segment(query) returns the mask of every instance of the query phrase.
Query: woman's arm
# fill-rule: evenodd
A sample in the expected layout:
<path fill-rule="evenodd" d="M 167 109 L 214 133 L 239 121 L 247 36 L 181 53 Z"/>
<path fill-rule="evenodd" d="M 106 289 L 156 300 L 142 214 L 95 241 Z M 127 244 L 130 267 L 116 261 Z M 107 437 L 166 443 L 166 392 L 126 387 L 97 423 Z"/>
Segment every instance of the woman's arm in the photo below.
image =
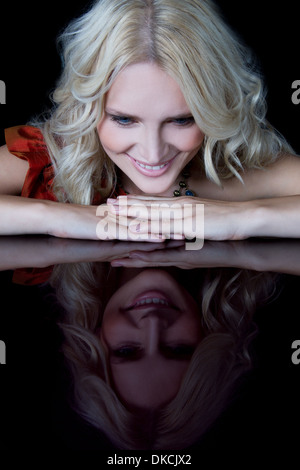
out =
<path fill-rule="evenodd" d="M 205 212 L 204 233 L 206 239 L 215 240 L 240 240 L 252 237 L 271 237 L 294 238 L 300 238 L 300 195 L 287 196 L 236 202 L 210 201 L 205 201 Z"/>
<path fill-rule="evenodd" d="M 159 250 L 172 250 L 181 246 L 184 242 L 176 241 L 171 241 L 166 244 L 148 243 L 141 243 L 113 241 L 94 241 L 78 239 L 66 239 L 54 237 L 27 236 L 9 237 L 4 236 L 0 238 L 0 271 L 7 270 L 12 270 L 20 268 L 42 268 L 57 264 L 85 262 L 107 262 L 117 259 L 129 257 L 130 251 L 139 250 L 139 252 Z"/>
<path fill-rule="evenodd" d="M 96 214 L 97 206 L 88 206 L 55 202 L 47 200 L 43 200 L 19 197 L 19 196 L 2 195 L 0 198 L 0 235 L 13 235 L 32 234 L 51 235 L 64 238 L 85 239 L 100 239 L 97 235 L 97 225 L 100 219 Z"/>
<path fill-rule="evenodd" d="M 7 146 L 0 147 L 0 235 L 49 234 L 54 236 L 66 238 L 99 239 L 96 232 L 97 223 L 100 221 L 96 214 L 97 206 L 85 206 L 60 203 L 47 200 L 42 200 L 31 198 L 20 197 L 29 166 L 27 161 L 21 159 L 12 154 L 8 151 Z"/>
<path fill-rule="evenodd" d="M 231 267 L 252 270 L 260 272 L 271 272 L 284 273 L 300 276 L 300 240 L 280 239 L 272 238 L 274 239 L 255 239 L 239 241 L 229 241 L 219 242 L 206 241 L 202 249 L 194 252 L 186 251 L 184 246 L 180 246 L 167 250 L 159 250 L 146 253 L 137 248 L 123 258 L 113 260 L 111 263 L 114 266 L 122 266 L 128 268 L 162 267 L 175 266 L 184 269 L 219 267 L 226 268 Z"/>
<path fill-rule="evenodd" d="M 300 195 L 263 199 L 248 201 L 228 201 L 206 200 L 188 197 L 158 199 L 129 196 L 124 196 L 113 204 L 109 203 L 111 212 L 124 215 L 129 214 L 129 223 L 127 217 L 123 219 L 129 224 L 129 233 L 142 235 L 151 234 L 160 235 L 165 238 L 176 238 L 183 235 L 187 238 L 203 238 L 209 240 L 241 240 L 253 237 L 269 237 L 300 238 Z M 204 216 L 202 220 L 200 210 L 198 218 L 186 216 L 189 212 L 186 208 L 195 207 L 200 204 L 204 209 Z M 140 214 L 130 222 L 130 215 L 134 207 L 134 214 Z M 127 198 L 126 205 L 123 198 Z"/>
<path fill-rule="evenodd" d="M 96 214 L 97 206 L 86 206 L 60 203 L 47 200 L 40 200 L 32 198 L 20 197 L 29 166 L 27 161 L 21 159 L 12 154 L 8 151 L 7 146 L 0 147 L 0 235 L 20 235 L 31 234 L 52 235 L 57 237 L 81 239 L 99 239 L 96 229 L 99 218 Z"/>
<path fill-rule="evenodd" d="M 127 228 L 119 224 L 117 215 L 109 212 L 106 205 L 96 206 L 90 206 L 75 204 L 70 204 L 38 199 L 20 197 L 29 166 L 27 162 L 10 153 L 5 145 L 0 150 L 0 235 L 20 235 L 31 234 L 50 235 L 62 238 L 101 240 L 112 240 L 116 239 L 131 240 Z"/>
<path fill-rule="evenodd" d="M 244 185 L 236 177 L 225 181 L 222 189 L 206 180 L 199 189 L 199 193 L 205 197 L 193 197 L 165 198 L 135 196 L 121 197 L 116 200 L 108 200 L 111 211 L 130 218 L 130 214 L 134 214 L 133 220 L 129 222 L 129 230 L 133 233 L 152 233 L 171 238 L 175 238 L 183 235 L 189 238 L 197 237 L 212 240 L 239 240 L 251 237 L 277 237 L 300 238 L 300 158 L 295 156 L 287 156 L 279 158 L 275 163 L 264 169 L 249 170 L 243 174 Z M 191 204 L 194 208 L 192 217 L 188 214 Z M 205 208 L 203 212 L 195 210 L 199 205 Z M 201 216 L 204 212 L 203 222 L 201 225 Z"/>
<path fill-rule="evenodd" d="M 23 185 L 25 180 L 26 174 L 29 168 L 29 165 L 27 161 L 19 158 L 9 152 L 6 145 L 1 147 L 0 148 L 0 194 L 15 195 L 20 195 L 22 190 Z"/>

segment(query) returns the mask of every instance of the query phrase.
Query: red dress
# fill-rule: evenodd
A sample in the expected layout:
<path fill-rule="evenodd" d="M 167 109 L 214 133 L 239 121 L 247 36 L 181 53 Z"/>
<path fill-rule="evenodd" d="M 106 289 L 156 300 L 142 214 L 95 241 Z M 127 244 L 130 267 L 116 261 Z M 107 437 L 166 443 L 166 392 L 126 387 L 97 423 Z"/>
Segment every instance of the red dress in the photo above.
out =
<path fill-rule="evenodd" d="M 10 153 L 28 162 L 29 167 L 22 190 L 21 196 L 39 199 L 45 199 L 55 201 L 57 200 L 51 188 L 54 176 L 53 168 L 47 148 L 40 129 L 30 126 L 17 126 L 5 130 L 5 137 L 7 146 Z"/>
<path fill-rule="evenodd" d="M 22 189 L 21 196 L 38 199 L 45 199 L 54 201 L 58 201 L 52 190 L 52 186 L 54 175 L 54 171 L 47 147 L 41 131 L 33 126 L 16 126 L 5 130 L 5 136 L 6 142 L 9 152 L 17 157 L 27 161 L 29 165 L 24 184 Z M 53 268 L 45 268 L 19 269 L 14 272 L 14 282 L 24 284 L 36 284 L 46 282 Z M 122 194 L 126 194 L 119 186 L 112 197 Z M 94 204 L 101 204 L 100 194 L 95 195 Z"/>

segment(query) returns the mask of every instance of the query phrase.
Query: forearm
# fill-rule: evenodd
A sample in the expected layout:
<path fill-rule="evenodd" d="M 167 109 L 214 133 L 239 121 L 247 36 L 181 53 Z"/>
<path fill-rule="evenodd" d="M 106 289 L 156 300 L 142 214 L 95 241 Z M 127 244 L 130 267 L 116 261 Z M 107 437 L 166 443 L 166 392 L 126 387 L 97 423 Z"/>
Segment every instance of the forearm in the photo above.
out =
<path fill-rule="evenodd" d="M 289 196 L 256 200 L 245 203 L 245 213 L 240 222 L 240 229 L 245 234 L 245 238 L 254 237 L 270 237 L 293 238 L 300 238 L 300 195 Z"/>
<path fill-rule="evenodd" d="M 11 270 L 21 268 L 42 268 L 57 264 L 74 263 L 90 261 L 96 261 L 103 256 L 104 245 L 102 249 L 102 242 L 92 241 L 66 239 L 48 236 L 45 237 L 41 236 L 2 236 L 0 239 L 0 271 L 5 270 Z M 112 246 L 109 245 L 108 251 L 112 251 Z"/>
<path fill-rule="evenodd" d="M 0 195 L 0 235 L 10 235 L 33 234 L 47 234 L 47 210 L 46 210 L 48 203 L 51 204 L 51 201 L 44 201 L 14 196 Z"/>
<path fill-rule="evenodd" d="M 99 219 L 96 215 L 97 206 L 88 206 L 27 198 L 12 196 L 0 196 L 0 235 L 25 235 L 30 234 L 51 235 L 63 238 L 86 239 L 98 239 L 96 230 Z"/>
<path fill-rule="evenodd" d="M 300 241 L 296 239 L 290 239 L 274 238 L 268 239 L 260 238 L 221 243 L 221 248 L 223 248 L 223 255 L 221 254 L 216 262 L 215 266 L 232 267 L 253 270 L 263 272 L 268 272 L 285 273 L 295 275 L 300 275 Z M 211 251 L 218 253 L 217 247 L 220 242 L 216 242 L 211 246 Z"/>

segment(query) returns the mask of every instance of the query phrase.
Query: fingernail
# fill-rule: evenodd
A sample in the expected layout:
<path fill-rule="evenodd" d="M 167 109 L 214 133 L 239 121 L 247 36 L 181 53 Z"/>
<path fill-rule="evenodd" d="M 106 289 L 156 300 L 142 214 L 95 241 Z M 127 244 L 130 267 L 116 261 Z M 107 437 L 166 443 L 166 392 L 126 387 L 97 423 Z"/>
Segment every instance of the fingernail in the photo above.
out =
<path fill-rule="evenodd" d="M 124 263 L 120 261 L 111 261 L 111 266 L 116 267 L 120 267 L 124 266 Z"/>
<path fill-rule="evenodd" d="M 111 204 L 116 205 L 118 204 L 118 200 L 117 199 L 109 198 L 107 200 L 107 204 Z"/>

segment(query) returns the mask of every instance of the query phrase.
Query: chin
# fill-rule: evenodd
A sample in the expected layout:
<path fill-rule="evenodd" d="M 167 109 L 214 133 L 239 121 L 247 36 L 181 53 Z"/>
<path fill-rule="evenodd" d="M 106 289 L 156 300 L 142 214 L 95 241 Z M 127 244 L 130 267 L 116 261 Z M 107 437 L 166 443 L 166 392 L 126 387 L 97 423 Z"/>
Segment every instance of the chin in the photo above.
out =
<path fill-rule="evenodd" d="M 146 190 L 140 190 L 142 191 L 144 195 L 156 197 L 172 197 L 171 190 L 165 189 L 167 190 L 160 190 L 154 191 L 153 189 L 148 191 Z"/>
<path fill-rule="evenodd" d="M 159 196 L 168 197 L 172 197 L 173 193 L 173 189 L 175 189 L 174 184 L 175 183 L 168 185 L 162 185 L 157 182 L 158 181 L 153 181 L 152 184 L 142 185 L 138 186 L 138 187 L 143 194 L 148 195 L 159 197 Z"/>

